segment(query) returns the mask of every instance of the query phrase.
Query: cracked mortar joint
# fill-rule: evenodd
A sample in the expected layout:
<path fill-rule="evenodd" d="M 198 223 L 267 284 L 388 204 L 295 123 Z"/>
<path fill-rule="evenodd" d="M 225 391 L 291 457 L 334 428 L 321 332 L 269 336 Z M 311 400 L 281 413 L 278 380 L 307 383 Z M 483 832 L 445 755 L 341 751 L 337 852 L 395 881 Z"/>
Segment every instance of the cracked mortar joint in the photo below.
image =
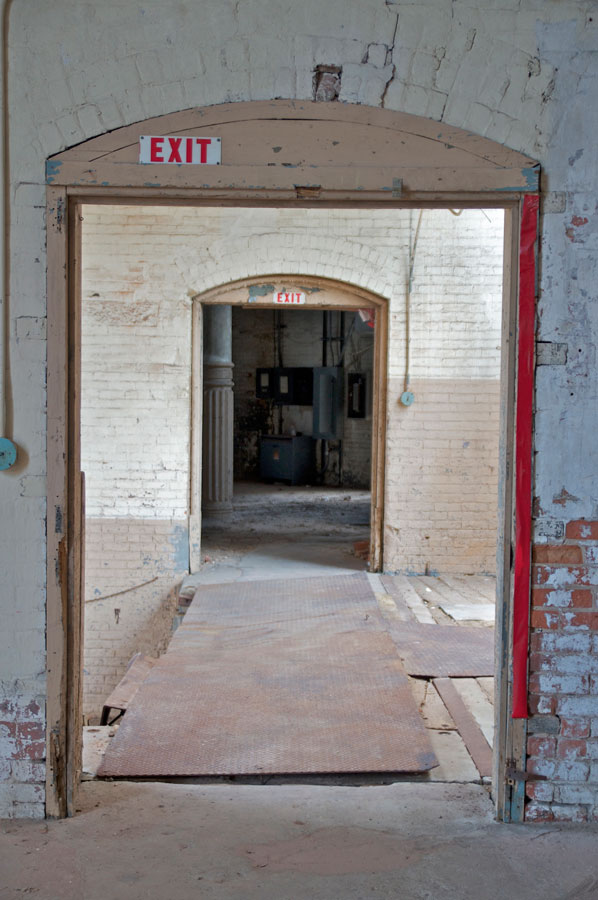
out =
<path fill-rule="evenodd" d="M 528 77 L 538 76 L 541 72 L 541 65 L 540 61 L 538 57 L 533 57 L 528 60 L 527 69 L 528 67 Z"/>
<path fill-rule="evenodd" d="M 385 85 L 381 96 L 380 103 L 381 108 L 385 108 L 385 104 L 388 91 L 390 86 L 394 80 L 396 75 L 396 67 L 393 63 L 391 70 L 391 73 Z"/>
<path fill-rule="evenodd" d="M 376 43 L 368 45 L 367 51 L 367 57 L 365 61 L 377 68 L 383 68 L 387 63 L 387 59 L 389 51 L 389 48 L 386 44 Z"/>

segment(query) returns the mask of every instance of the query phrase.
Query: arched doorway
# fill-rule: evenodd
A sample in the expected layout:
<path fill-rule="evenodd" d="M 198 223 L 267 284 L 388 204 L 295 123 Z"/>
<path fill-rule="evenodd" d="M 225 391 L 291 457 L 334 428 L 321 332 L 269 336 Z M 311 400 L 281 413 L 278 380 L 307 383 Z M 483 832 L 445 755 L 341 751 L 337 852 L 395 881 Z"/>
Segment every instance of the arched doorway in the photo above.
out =
<path fill-rule="evenodd" d="M 388 303 L 385 298 L 363 288 L 329 278 L 308 275 L 276 274 L 257 278 L 243 279 L 213 288 L 193 298 L 193 339 L 199 339 L 203 306 L 222 305 L 252 309 L 272 309 L 272 296 L 281 293 L 304 297 L 304 304 L 285 308 L 290 310 L 347 311 L 373 310 L 376 326 L 374 333 L 374 354 L 372 420 L 371 477 L 371 502 L 370 521 L 371 525 L 370 566 L 373 571 L 379 571 L 382 566 L 384 487 L 385 467 L 380 461 L 384 458 L 386 439 L 386 409 L 388 337 Z M 196 535 L 201 531 L 201 416 L 195 412 L 192 423 L 192 439 L 193 453 L 191 493 L 192 501 L 192 517 L 191 532 Z M 194 366 L 192 379 L 194 384 L 193 395 L 203 390 L 199 351 L 195 348 L 192 352 Z M 198 560 L 198 541 L 191 539 L 194 571 Z M 196 412 L 200 404 L 195 403 Z"/>
<path fill-rule="evenodd" d="M 50 347 L 49 354 L 49 505 L 57 509 L 57 530 L 49 537 L 49 653 L 51 661 L 48 710 L 51 739 L 48 810 L 63 814 L 72 806 L 81 750 L 75 737 L 80 695 L 80 661 L 82 505 L 78 443 L 79 213 L 81 202 L 250 205 L 258 203 L 298 206 L 422 206 L 499 207 L 507 210 L 505 334 L 514 331 L 517 313 L 519 225 L 524 196 L 538 190 L 535 162 L 486 140 L 413 117 L 360 107 L 276 101 L 187 111 L 119 130 L 64 153 L 48 162 Z M 504 401 L 502 505 L 500 596 L 505 600 L 501 614 L 501 649 L 507 649 L 512 617 L 510 552 L 512 528 L 512 462 L 514 455 L 514 389 L 516 349 L 510 338 L 504 345 Z M 156 159 L 156 168 L 139 161 L 139 138 L 144 135 L 186 135 L 206 141 L 212 134 L 222 140 L 222 165 L 207 167 Z M 497 792 L 499 809 L 516 802 L 518 787 L 504 787 L 506 759 L 522 763 L 523 745 L 519 723 L 510 724 L 510 655 L 502 651 Z M 530 586 L 525 568 L 519 574 L 524 591 Z M 375 472 L 384 471 L 378 459 Z M 70 352 L 68 371 L 63 362 Z M 519 508 L 520 521 L 527 514 Z"/>

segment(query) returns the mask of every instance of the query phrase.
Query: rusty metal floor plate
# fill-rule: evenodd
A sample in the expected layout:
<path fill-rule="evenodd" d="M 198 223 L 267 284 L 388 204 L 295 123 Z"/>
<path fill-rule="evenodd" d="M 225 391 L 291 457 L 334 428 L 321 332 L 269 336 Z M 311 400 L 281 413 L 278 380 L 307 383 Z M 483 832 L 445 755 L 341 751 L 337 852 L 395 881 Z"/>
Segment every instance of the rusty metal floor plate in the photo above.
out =
<path fill-rule="evenodd" d="M 153 667 L 134 698 L 97 774 L 106 777 L 242 775 L 372 772 L 425 772 L 438 764 L 413 699 L 406 674 L 380 614 L 366 576 L 358 575 L 206 586 L 197 593 L 166 654 Z"/>
<path fill-rule="evenodd" d="M 429 678 L 444 677 L 475 677 L 492 676 L 494 672 L 494 634 L 493 629 L 482 627 L 472 627 L 453 625 L 433 625 L 417 623 L 389 622 L 387 626 L 408 674 L 413 676 Z"/>

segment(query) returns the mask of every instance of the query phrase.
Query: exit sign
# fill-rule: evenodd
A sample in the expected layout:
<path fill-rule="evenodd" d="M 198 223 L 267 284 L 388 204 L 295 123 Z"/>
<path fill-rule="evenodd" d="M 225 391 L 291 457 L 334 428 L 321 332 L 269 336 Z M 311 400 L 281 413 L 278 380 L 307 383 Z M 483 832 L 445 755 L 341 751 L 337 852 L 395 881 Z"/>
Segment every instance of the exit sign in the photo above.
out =
<path fill-rule="evenodd" d="M 221 139 L 217 137 L 171 136 L 140 136 L 139 153 L 139 162 L 146 164 L 208 165 L 219 165 L 221 161 Z"/>
<path fill-rule="evenodd" d="M 273 301 L 275 304 L 286 305 L 302 305 L 306 303 L 306 297 L 305 293 L 299 292 L 287 292 L 283 291 L 274 293 L 273 297 Z"/>

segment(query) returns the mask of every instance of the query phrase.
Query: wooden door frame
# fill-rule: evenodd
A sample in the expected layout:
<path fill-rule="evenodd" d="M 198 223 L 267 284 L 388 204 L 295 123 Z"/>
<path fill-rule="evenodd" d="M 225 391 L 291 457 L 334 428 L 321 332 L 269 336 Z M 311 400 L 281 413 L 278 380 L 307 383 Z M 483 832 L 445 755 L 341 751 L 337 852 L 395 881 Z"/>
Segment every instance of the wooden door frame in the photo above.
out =
<path fill-rule="evenodd" d="M 523 820 L 522 787 L 506 781 L 507 764 L 525 771 L 526 719 L 511 719 L 513 602 L 512 552 L 516 518 L 531 517 L 531 509 L 515 509 L 514 478 L 516 455 L 516 399 L 520 226 L 524 197 L 537 191 L 538 166 L 532 160 L 477 136 L 411 116 L 349 105 L 278 102 L 232 104 L 174 114 L 101 136 L 48 161 L 47 218 L 48 405 L 47 572 L 47 755 L 46 808 L 48 817 L 74 814 L 81 748 L 82 578 L 82 494 L 80 464 L 80 244 L 82 204 L 270 206 L 352 208 L 501 208 L 505 210 L 505 238 L 501 402 L 502 406 L 499 501 L 500 506 L 497 633 L 497 722 L 495 750 L 495 801 L 499 820 Z M 341 130 L 345 142 L 353 127 L 378 129 L 390 148 L 385 162 L 371 156 L 368 165 L 330 165 L 328 144 L 325 164 L 283 168 L 272 163 L 247 167 L 234 161 L 206 174 L 174 166 L 142 167 L 130 161 L 138 134 L 181 134 L 215 128 L 220 120 L 229 125 L 237 114 L 240 128 L 251 122 L 258 137 L 282 118 L 287 123 L 305 119 Z M 392 166 L 393 141 L 399 134 L 429 141 L 436 155 L 418 165 Z M 444 156 L 456 149 L 473 160 L 472 166 L 449 166 Z"/>

